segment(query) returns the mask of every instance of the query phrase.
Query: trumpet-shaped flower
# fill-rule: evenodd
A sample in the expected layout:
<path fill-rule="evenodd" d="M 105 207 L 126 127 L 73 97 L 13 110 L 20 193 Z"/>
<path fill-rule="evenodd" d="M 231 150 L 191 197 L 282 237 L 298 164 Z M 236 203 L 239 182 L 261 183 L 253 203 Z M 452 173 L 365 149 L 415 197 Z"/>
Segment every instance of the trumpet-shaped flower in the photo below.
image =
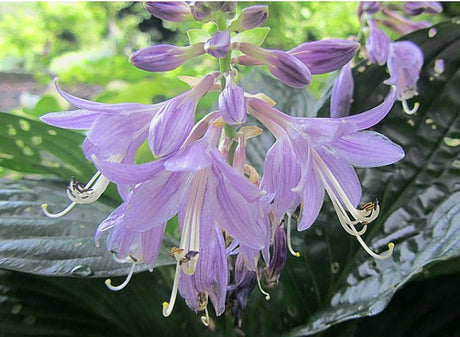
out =
<path fill-rule="evenodd" d="M 105 175 L 118 184 L 133 185 L 132 196 L 127 203 L 124 215 L 124 226 L 132 230 L 144 232 L 162 225 L 171 217 L 178 213 L 181 227 L 181 245 L 170 253 L 177 259 L 177 270 L 170 302 L 164 304 L 164 316 L 171 314 L 177 292 L 181 271 L 187 275 L 193 275 L 202 254 L 201 233 L 208 233 L 215 224 L 226 231 L 234 240 L 253 249 L 260 250 L 265 246 L 268 229 L 262 211 L 261 198 L 263 193 L 242 175 L 236 172 L 226 162 L 216 146 L 221 130 L 213 121 L 202 138 L 196 139 L 196 135 L 192 133 L 194 140 L 186 143 L 181 150 L 154 162 L 136 165 L 96 161 L 101 171 Z M 199 294 L 205 291 L 210 295 L 212 290 L 194 285 Z M 221 305 L 214 303 L 218 312 Z M 196 130 L 202 130 L 200 125 Z M 189 300 L 191 295 L 187 292 Z M 195 284 L 200 279 L 195 279 Z"/>
<path fill-rule="evenodd" d="M 376 258 L 381 257 L 369 249 L 360 236 L 365 231 L 366 225 L 375 219 L 379 211 L 378 203 L 368 203 L 358 209 L 361 196 L 361 187 L 353 166 L 364 167 L 373 167 L 391 164 L 401 159 L 404 155 L 403 149 L 379 133 L 364 130 L 376 124 L 386 116 L 394 102 L 396 91 L 392 88 L 389 94 L 380 105 L 368 111 L 356 115 L 337 118 L 301 118 L 288 116 L 263 101 L 253 98 L 249 99 L 249 112 L 262 122 L 277 137 L 277 142 L 291 142 L 292 150 L 288 148 L 271 157 L 267 157 L 264 174 L 274 174 L 267 171 L 277 162 L 281 165 L 300 166 L 301 174 L 296 187 L 292 188 L 296 180 L 288 180 L 288 189 L 280 176 L 274 178 L 279 180 L 274 184 L 275 203 L 277 198 L 286 198 L 286 195 L 293 199 L 292 194 L 300 194 L 302 211 L 298 229 L 305 230 L 315 221 L 323 203 L 324 191 L 328 193 L 343 227 L 347 232 L 355 236 L 367 251 Z M 285 206 L 277 211 L 290 213 L 289 207 Z M 364 229 L 359 231 L 354 227 L 358 224 L 364 225 Z"/>

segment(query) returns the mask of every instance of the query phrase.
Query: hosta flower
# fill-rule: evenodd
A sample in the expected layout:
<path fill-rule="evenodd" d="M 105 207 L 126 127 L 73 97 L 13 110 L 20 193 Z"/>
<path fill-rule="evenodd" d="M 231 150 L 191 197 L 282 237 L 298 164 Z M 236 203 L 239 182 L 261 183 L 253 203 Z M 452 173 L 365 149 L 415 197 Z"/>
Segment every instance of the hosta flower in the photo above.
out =
<path fill-rule="evenodd" d="M 147 138 L 153 153 L 159 157 L 176 150 L 180 147 L 188 136 L 193 127 L 196 106 L 200 98 L 212 87 L 215 79 L 213 75 L 207 75 L 192 89 L 176 97 L 161 103 L 148 105 L 135 103 L 105 104 L 81 99 L 64 92 L 58 86 L 57 88 L 61 95 L 72 104 L 81 109 L 47 114 L 39 118 L 50 125 L 72 129 L 89 129 L 83 145 L 83 150 L 89 161 L 96 157 L 100 160 L 117 163 L 132 163 L 140 146 Z M 72 178 L 67 189 L 67 195 L 71 202 L 63 211 L 56 213 L 50 213 L 47 209 L 47 203 L 42 206 L 43 212 L 50 217 L 59 217 L 65 215 L 77 204 L 85 204 L 94 202 L 100 197 L 109 184 L 109 180 L 99 170 L 90 181 L 84 185 Z M 126 197 L 127 191 L 123 185 L 119 185 L 119 192 Z"/>
<path fill-rule="evenodd" d="M 384 83 L 395 86 L 396 88 L 397 99 L 402 101 L 404 110 L 409 114 L 414 114 L 417 110 L 419 105 L 418 101 L 411 110 L 407 104 L 407 100 L 418 94 L 417 89 L 417 84 L 424 61 L 424 57 L 420 47 L 410 41 L 399 41 L 390 44 L 390 51 L 387 64 L 389 70 L 390 76 Z"/>
<path fill-rule="evenodd" d="M 227 31 L 219 31 L 214 34 L 212 38 L 207 41 L 204 45 L 204 50 L 209 54 L 217 58 L 222 58 L 226 56 L 230 48 L 230 33 Z"/>
<path fill-rule="evenodd" d="M 370 34 L 366 42 L 366 47 L 368 55 L 371 62 L 381 65 L 386 64 L 390 50 L 390 44 L 391 40 L 383 31 L 378 28 L 374 20 L 369 20 Z"/>
<path fill-rule="evenodd" d="M 263 271 L 264 283 L 270 288 L 274 287 L 278 284 L 280 275 L 285 265 L 287 260 L 286 239 L 286 234 L 284 230 L 281 226 L 277 226 L 274 233 L 273 246 L 273 250 L 270 261 L 268 265 Z"/>
<path fill-rule="evenodd" d="M 243 89 L 237 85 L 235 78 L 235 74 L 233 71 L 229 71 L 225 77 L 225 87 L 219 95 L 218 100 L 219 112 L 221 116 L 226 124 L 235 125 L 244 123 L 246 120 L 246 115 L 247 115 L 245 98 Z"/>
<path fill-rule="evenodd" d="M 117 104 L 107 104 L 85 100 L 66 93 L 57 86 L 57 80 L 55 80 L 57 90 L 67 101 L 79 109 L 45 114 L 39 118 L 46 123 L 55 126 L 70 129 L 88 129 L 87 135 L 83 144 L 84 153 L 90 161 L 95 154 L 98 158 L 112 162 L 132 162 L 140 145 L 144 142 L 148 134 L 148 126 L 154 115 L 158 112 L 160 105 L 156 104 L 123 103 Z M 48 205 L 44 204 L 42 208 L 45 214 L 50 217 L 59 217 L 65 215 L 77 204 L 92 203 L 100 197 L 109 184 L 109 180 L 98 171 L 90 181 L 85 185 L 73 179 L 71 180 L 67 189 L 67 195 L 71 202 L 64 210 L 58 213 L 50 213 L 47 209 Z"/>
<path fill-rule="evenodd" d="M 181 244 L 171 252 L 177 261 L 177 270 L 170 302 L 164 304 L 163 314 L 169 315 L 173 308 L 180 279 L 181 271 L 187 275 L 194 275 L 202 251 L 201 234 L 209 232 L 215 225 L 224 230 L 236 241 L 257 251 L 265 248 L 268 229 L 262 211 L 261 198 L 263 193 L 242 175 L 234 171 L 225 161 L 222 155 L 216 147 L 221 131 L 217 122 L 211 122 L 204 136 L 199 138 L 192 132 L 191 140 L 181 150 L 154 162 L 136 165 L 96 161 L 102 173 L 116 183 L 133 186 L 132 196 L 127 202 L 124 218 L 124 226 L 135 231 L 143 232 L 163 224 L 174 215 L 178 213 L 181 230 Z M 195 289 L 200 293 L 205 291 L 204 287 L 199 287 L 195 284 Z M 202 282 L 195 278 L 196 282 Z"/>
<path fill-rule="evenodd" d="M 391 89 L 390 93 L 380 105 L 368 111 L 356 115 L 337 118 L 301 118 L 288 116 L 264 102 L 253 98 L 249 99 L 249 112 L 262 122 L 275 136 L 278 142 L 291 142 L 292 150 L 280 151 L 271 158 L 267 158 L 265 166 L 269 168 L 274 162 L 285 163 L 290 166 L 299 166 L 302 172 L 297 185 L 291 190 L 291 194 L 299 194 L 302 201 L 302 211 L 298 229 L 305 230 L 315 221 L 322 205 L 325 190 L 331 199 L 341 224 L 348 233 L 356 237 L 365 250 L 375 258 L 383 258 L 390 254 L 394 245 L 389 244 L 390 252 L 381 256 L 371 251 L 361 238 L 368 224 L 376 218 L 379 212 L 379 205 L 375 203 L 367 203 L 358 208 L 361 197 L 361 187 L 353 166 L 364 167 L 373 167 L 391 164 L 401 159 L 404 155 L 403 149 L 379 133 L 364 130 L 376 124 L 385 117 L 394 103 L 395 90 Z M 284 177 L 279 177 L 274 190 L 275 198 L 284 198 L 289 195 L 283 181 Z M 360 232 L 356 228 L 358 223 L 364 226 Z M 288 180 L 289 188 L 295 181 Z M 290 211 L 286 207 L 285 212 Z"/>
<path fill-rule="evenodd" d="M 163 20 L 177 22 L 181 22 L 191 18 L 191 14 L 190 7 L 185 1 L 173 1 L 169 2 L 155 1 L 148 1 L 145 5 L 146 9 L 154 16 L 158 18 Z"/>
<path fill-rule="evenodd" d="M 175 69 L 192 58 L 205 54 L 204 43 L 198 43 L 193 45 L 184 47 L 180 47 L 172 45 L 154 45 L 137 51 L 130 55 L 129 61 L 135 66 L 140 69 L 152 72 L 163 72 Z"/>
<path fill-rule="evenodd" d="M 363 13 L 365 13 L 371 15 L 375 14 L 376 13 L 380 10 L 381 6 L 381 3 L 377 1 L 363 1 L 359 3 L 358 8 L 358 16 L 361 17 Z"/>
<path fill-rule="evenodd" d="M 296 58 L 283 51 L 277 50 L 268 50 L 249 43 L 238 43 L 233 46 L 259 62 L 266 65 L 271 74 L 287 85 L 297 88 L 301 88 L 309 84 L 312 80 L 310 70 L 301 62 Z"/>

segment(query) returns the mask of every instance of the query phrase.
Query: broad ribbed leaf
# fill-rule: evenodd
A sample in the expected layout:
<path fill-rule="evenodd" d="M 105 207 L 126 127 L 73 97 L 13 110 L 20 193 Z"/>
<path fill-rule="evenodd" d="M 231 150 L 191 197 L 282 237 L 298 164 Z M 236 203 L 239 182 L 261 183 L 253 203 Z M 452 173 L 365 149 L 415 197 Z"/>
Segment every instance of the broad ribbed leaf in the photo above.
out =
<path fill-rule="evenodd" d="M 96 227 L 113 209 L 99 202 L 87 205 L 77 205 L 69 214 L 57 219 L 52 219 L 43 215 L 40 206 L 44 203 L 49 204 L 50 211 L 61 211 L 69 202 L 65 196 L 65 186 L 45 180 L 10 180 L 0 179 L 0 268 L 10 269 L 24 272 L 56 276 L 94 276 L 104 277 L 127 274 L 130 265 L 115 262 L 110 253 L 106 251 L 104 239 L 101 240 L 101 247 L 96 247 L 93 239 Z M 165 247 L 157 260 L 157 265 L 171 264 L 175 261 L 168 256 L 168 247 Z M 173 244 L 172 240 L 166 239 L 170 248 Z M 138 270 L 146 270 L 146 266 L 138 266 Z"/>

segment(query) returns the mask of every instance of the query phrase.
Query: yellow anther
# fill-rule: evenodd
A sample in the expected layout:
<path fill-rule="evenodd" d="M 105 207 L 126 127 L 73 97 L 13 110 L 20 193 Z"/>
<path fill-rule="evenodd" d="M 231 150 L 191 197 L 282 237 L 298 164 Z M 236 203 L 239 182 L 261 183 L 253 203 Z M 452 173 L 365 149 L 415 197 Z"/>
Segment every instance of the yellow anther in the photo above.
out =
<path fill-rule="evenodd" d="M 169 303 L 165 301 L 165 302 L 162 303 L 163 309 L 168 309 L 169 305 Z"/>
<path fill-rule="evenodd" d="M 221 118 L 223 117 L 220 117 L 216 119 L 212 124 L 217 127 L 222 128 L 225 126 L 225 123 L 223 119 Z"/>
<path fill-rule="evenodd" d="M 245 96 L 251 98 L 256 98 L 263 101 L 271 106 L 277 105 L 276 104 L 276 102 L 271 98 L 263 93 L 252 94 L 246 93 L 245 92 Z"/>
<path fill-rule="evenodd" d="M 238 131 L 239 134 L 242 134 L 245 139 L 249 139 L 257 136 L 261 134 L 263 131 L 262 129 L 256 126 L 242 126 Z"/>

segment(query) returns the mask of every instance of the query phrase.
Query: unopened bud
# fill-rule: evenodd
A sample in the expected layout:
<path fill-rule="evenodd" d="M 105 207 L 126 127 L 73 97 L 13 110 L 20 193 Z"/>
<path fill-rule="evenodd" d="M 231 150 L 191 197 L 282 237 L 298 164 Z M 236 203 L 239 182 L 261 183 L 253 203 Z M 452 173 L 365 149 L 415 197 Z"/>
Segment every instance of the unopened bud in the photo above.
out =
<path fill-rule="evenodd" d="M 133 53 L 129 59 L 132 64 L 138 68 L 152 72 L 161 72 L 173 70 L 192 58 L 204 54 L 203 43 L 199 43 L 188 47 L 179 47 L 172 45 L 156 45 L 139 50 Z"/>
<path fill-rule="evenodd" d="M 231 24 L 230 29 L 234 31 L 240 31 L 252 29 L 263 25 L 266 21 L 268 17 L 268 6 L 264 5 L 255 5 L 243 9 L 238 19 Z"/>
<path fill-rule="evenodd" d="M 230 48 L 230 35 L 228 31 L 219 31 L 214 34 L 214 36 L 206 42 L 204 46 L 204 50 L 209 54 L 217 58 L 222 58 L 226 56 Z"/>
<path fill-rule="evenodd" d="M 191 18 L 191 13 L 189 5 L 184 1 L 162 2 L 156 2 L 152 1 L 150 2 L 146 2 L 145 6 L 148 12 L 149 12 L 154 16 L 160 19 L 168 21 L 179 22 L 183 21 L 187 19 Z"/>

